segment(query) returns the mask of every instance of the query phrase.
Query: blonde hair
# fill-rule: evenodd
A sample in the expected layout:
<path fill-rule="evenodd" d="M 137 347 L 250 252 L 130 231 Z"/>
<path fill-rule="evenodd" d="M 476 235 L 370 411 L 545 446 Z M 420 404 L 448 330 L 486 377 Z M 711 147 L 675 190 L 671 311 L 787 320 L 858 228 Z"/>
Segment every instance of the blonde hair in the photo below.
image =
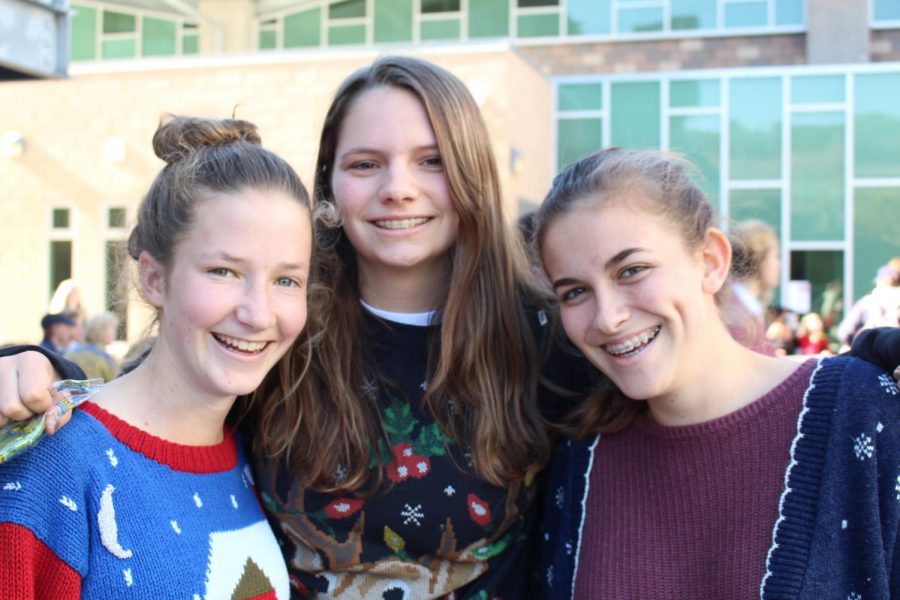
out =
<path fill-rule="evenodd" d="M 104 342 L 104 336 L 108 328 L 117 326 L 119 322 L 118 316 L 112 312 L 104 311 L 88 318 L 85 324 L 85 342 L 93 344 L 100 344 Z"/>

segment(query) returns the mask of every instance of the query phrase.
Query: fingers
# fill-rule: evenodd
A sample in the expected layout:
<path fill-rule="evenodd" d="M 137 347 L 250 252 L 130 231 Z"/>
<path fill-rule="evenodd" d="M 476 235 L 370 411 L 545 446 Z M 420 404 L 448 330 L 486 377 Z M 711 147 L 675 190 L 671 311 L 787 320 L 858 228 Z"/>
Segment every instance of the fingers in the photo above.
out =
<path fill-rule="evenodd" d="M 60 428 L 66 424 L 72 418 L 73 411 L 69 410 L 60 417 L 50 418 L 46 419 L 46 425 L 45 430 L 48 434 L 52 435 Z M 55 406 L 50 412 L 56 411 Z"/>
<path fill-rule="evenodd" d="M 22 420 L 47 410 L 52 404 L 49 388 L 57 377 L 49 360 L 40 353 L 30 351 L 11 356 L 0 358 L 0 425 L 6 424 L 10 420 Z"/>

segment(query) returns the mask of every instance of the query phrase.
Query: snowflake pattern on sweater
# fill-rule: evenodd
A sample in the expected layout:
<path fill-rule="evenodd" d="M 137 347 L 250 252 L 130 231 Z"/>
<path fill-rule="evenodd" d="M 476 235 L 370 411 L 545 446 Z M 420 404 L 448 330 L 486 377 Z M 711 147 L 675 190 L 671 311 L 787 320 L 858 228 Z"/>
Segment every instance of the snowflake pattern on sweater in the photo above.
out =
<path fill-rule="evenodd" d="M 53 557 L 46 565 L 36 565 L 34 578 L 53 578 L 55 569 L 75 571 L 81 584 L 70 597 L 117 598 L 255 599 L 288 600 L 289 583 L 281 552 L 260 507 L 249 469 L 235 435 L 227 430 L 224 442 L 203 448 L 171 444 L 140 431 L 89 402 L 73 414 L 72 422 L 56 435 L 41 440 L 33 449 L 0 467 L 1 552 L 19 556 L 30 555 L 35 549 L 21 545 L 25 539 L 49 549 Z M 24 597 L 20 589 L 0 589 L 0 597 Z"/>

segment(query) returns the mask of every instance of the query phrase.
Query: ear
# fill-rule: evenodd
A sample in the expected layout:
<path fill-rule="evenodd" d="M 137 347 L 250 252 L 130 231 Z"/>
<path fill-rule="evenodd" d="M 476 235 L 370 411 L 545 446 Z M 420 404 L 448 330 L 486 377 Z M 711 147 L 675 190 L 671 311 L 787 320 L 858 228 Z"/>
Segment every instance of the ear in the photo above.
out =
<path fill-rule="evenodd" d="M 726 234 L 715 228 L 709 228 L 705 234 L 701 251 L 703 266 L 703 275 L 702 286 L 704 293 L 715 294 L 720 290 L 728 278 L 731 264 L 732 251 L 731 246 Z"/>
<path fill-rule="evenodd" d="M 165 271 L 162 265 L 152 256 L 147 251 L 142 251 L 138 260 L 139 278 L 142 294 L 145 299 L 156 308 L 161 308 L 165 293 Z"/>

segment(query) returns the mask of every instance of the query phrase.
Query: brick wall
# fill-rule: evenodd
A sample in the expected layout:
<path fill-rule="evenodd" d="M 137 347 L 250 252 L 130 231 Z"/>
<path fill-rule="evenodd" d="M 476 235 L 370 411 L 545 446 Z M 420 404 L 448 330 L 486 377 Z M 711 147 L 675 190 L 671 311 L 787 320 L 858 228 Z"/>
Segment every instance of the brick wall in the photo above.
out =
<path fill-rule="evenodd" d="M 696 38 L 674 40 L 654 40 L 532 46 L 519 46 L 518 51 L 535 65 L 546 76 L 595 73 L 615 73 L 668 71 L 692 69 L 747 67 L 754 66 L 803 64 L 805 60 L 805 34 L 791 34 L 789 35 Z"/>

